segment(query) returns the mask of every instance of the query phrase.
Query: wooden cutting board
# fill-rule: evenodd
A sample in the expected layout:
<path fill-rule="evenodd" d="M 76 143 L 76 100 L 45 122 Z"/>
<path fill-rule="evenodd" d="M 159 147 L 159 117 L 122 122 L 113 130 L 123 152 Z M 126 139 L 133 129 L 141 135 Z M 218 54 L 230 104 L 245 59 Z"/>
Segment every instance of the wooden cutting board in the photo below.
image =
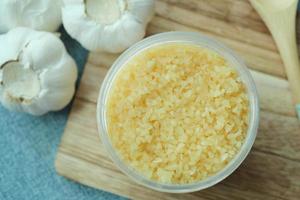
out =
<path fill-rule="evenodd" d="M 242 165 L 229 177 L 215 186 L 202 191 L 188 194 L 170 194 L 157 192 L 136 184 L 120 171 L 112 162 L 105 151 L 98 135 L 96 123 L 96 103 L 101 83 L 108 69 L 118 55 L 91 53 L 88 59 L 79 89 L 74 102 L 57 155 L 55 165 L 58 173 L 68 178 L 89 186 L 134 199 L 267 199 L 300 199 L 300 126 L 295 116 L 288 84 L 282 63 L 276 47 L 267 29 L 247 0 L 158 0 L 156 4 L 156 14 L 147 29 L 147 35 L 174 30 L 201 32 L 221 41 L 236 51 L 244 59 L 251 70 L 259 91 L 260 97 L 261 117 L 259 131 L 255 144 L 250 154 Z"/>

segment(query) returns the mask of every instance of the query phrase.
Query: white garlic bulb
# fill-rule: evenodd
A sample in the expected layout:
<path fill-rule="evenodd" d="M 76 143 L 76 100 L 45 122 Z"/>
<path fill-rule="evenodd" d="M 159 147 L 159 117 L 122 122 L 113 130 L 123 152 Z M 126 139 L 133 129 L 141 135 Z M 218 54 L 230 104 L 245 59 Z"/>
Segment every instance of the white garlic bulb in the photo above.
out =
<path fill-rule="evenodd" d="M 61 0 L 0 0 L 0 33 L 4 33 L 13 28 L 20 26 L 29 27 L 38 30 L 49 31 L 51 32 L 56 31 L 61 23 L 61 4 L 62 4 Z"/>
<path fill-rule="evenodd" d="M 77 78 L 77 70 L 75 62 L 69 55 L 60 39 L 53 33 L 37 31 L 27 28 L 14 28 L 6 34 L 0 35 L 0 101 L 5 108 L 14 111 L 26 112 L 35 115 L 41 115 L 49 111 L 60 110 L 68 104 L 72 98 L 75 90 L 75 82 Z"/>
<path fill-rule="evenodd" d="M 127 48 L 144 37 L 146 25 L 151 19 L 154 13 L 154 0 L 64 0 L 64 5 L 62 10 L 63 24 L 66 30 L 71 36 L 77 40 L 87 49 L 93 51 L 105 51 L 113 53 L 120 52 Z"/>

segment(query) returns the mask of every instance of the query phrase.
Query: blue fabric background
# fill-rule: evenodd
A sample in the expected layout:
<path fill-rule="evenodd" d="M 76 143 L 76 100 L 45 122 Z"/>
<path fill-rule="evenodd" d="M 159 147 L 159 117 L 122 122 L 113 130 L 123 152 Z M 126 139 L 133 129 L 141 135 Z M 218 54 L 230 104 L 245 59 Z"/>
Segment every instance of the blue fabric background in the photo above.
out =
<path fill-rule="evenodd" d="M 52 112 L 40 117 L 36 117 L 21 113 L 13 113 L 0 106 L 0 200 L 37 200 L 44 199 L 57 200 L 106 199 L 116 200 L 122 198 L 112 194 L 84 186 L 68 180 L 56 174 L 54 167 L 54 161 L 56 153 L 65 125 L 69 111 L 71 106 L 69 105 L 64 110 L 57 112 Z M 78 67 L 80 78 L 83 68 L 86 61 L 88 52 L 84 49 L 75 41 L 68 36 L 61 27 L 60 32 L 62 33 L 61 37 L 68 51 L 76 61 Z"/>

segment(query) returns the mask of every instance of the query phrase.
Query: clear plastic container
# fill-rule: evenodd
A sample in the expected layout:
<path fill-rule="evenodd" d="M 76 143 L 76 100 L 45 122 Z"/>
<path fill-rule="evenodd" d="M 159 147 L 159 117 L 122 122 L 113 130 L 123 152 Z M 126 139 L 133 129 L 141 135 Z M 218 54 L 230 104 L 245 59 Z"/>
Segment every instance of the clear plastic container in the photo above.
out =
<path fill-rule="evenodd" d="M 221 181 L 231 174 L 242 162 L 248 154 L 253 144 L 256 137 L 259 120 L 259 106 L 258 97 L 255 85 L 250 73 L 244 63 L 234 52 L 223 45 L 203 35 L 197 33 L 183 32 L 168 32 L 155 35 L 147 38 L 137 43 L 122 54 L 114 63 L 108 72 L 103 82 L 98 99 L 97 110 L 97 121 L 100 137 L 105 148 L 114 162 L 120 169 L 122 171 L 135 181 L 140 184 L 152 189 L 165 192 L 178 193 L 183 193 L 197 191 L 210 187 Z M 216 174 L 198 182 L 187 184 L 164 184 L 148 179 L 131 167 L 125 164 L 118 155 L 112 144 L 107 130 L 106 113 L 107 98 L 115 78 L 120 69 L 125 66 L 128 61 L 136 55 L 147 48 L 166 43 L 175 43 L 173 42 L 180 43 L 197 45 L 215 51 L 226 59 L 230 65 L 236 69 L 247 88 L 250 109 L 249 124 L 248 132 L 245 141 L 238 154 L 229 162 L 227 166 Z"/>

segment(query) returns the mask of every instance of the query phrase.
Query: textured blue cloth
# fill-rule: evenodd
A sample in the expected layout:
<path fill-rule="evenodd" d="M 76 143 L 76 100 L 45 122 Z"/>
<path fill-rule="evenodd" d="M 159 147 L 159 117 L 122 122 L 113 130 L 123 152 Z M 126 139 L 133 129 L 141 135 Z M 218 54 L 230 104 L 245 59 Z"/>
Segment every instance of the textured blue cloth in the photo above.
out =
<path fill-rule="evenodd" d="M 40 117 L 36 117 L 21 113 L 12 113 L 0 106 L 0 200 L 39 200 L 41 199 L 60 200 L 103 199 L 121 199 L 121 197 L 105 192 L 87 187 L 68 180 L 56 174 L 54 167 L 54 162 L 56 153 L 66 122 L 69 111 L 71 106 L 70 105 L 62 111 L 57 112 L 53 112 Z M 61 37 L 68 51 L 76 61 L 80 76 L 82 72 L 86 60 L 88 52 L 82 48 L 79 44 L 68 36 L 62 28 L 61 30 L 62 35 Z"/>

